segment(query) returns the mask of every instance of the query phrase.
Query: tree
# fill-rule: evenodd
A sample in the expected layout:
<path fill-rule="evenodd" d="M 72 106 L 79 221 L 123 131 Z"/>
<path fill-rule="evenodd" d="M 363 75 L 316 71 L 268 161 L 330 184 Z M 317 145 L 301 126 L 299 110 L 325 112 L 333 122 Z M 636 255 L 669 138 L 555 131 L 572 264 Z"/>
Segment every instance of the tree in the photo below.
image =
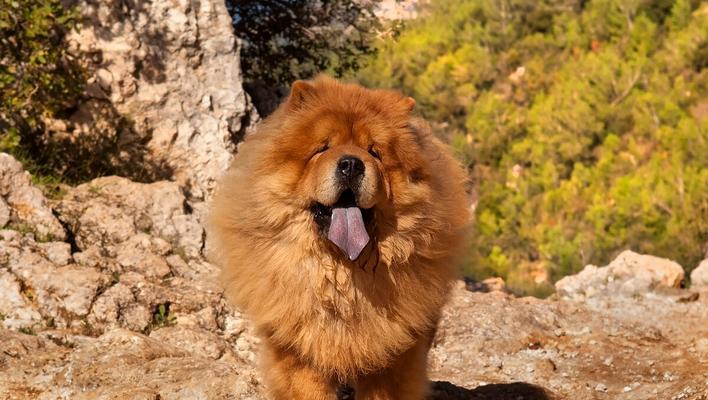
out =
<path fill-rule="evenodd" d="M 247 0 L 227 0 L 227 7 L 231 13 L 236 34 L 243 42 L 241 57 L 245 79 L 250 82 L 259 82 L 271 87 L 288 86 L 296 79 L 307 79 L 320 72 L 328 71 L 339 77 L 348 70 L 357 70 L 362 59 L 373 52 L 372 39 L 380 26 L 374 11 L 378 1 L 337 0 L 326 1 L 306 0 L 269 0 L 265 1 Z"/>

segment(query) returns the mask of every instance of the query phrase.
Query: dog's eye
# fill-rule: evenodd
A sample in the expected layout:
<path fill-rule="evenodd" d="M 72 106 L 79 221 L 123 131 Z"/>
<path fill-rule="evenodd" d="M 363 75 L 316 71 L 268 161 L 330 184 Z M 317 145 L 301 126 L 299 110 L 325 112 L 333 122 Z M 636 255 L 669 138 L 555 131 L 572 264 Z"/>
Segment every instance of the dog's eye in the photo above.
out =
<path fill-rule="evenodd" d="M 370 154 L 375 158 L 380 160 L 380 158 L 379 154 L 375 151 L 373 147 L 370 147 L 369 150 L 369 154 Z"/>
<path fill-rule="evenodd" d="M 322 153 L 329 149 L 329 145 L 328 144 L 324 144 L 323 146 L 319 148 L 316 152 L 316 154 Z"/>

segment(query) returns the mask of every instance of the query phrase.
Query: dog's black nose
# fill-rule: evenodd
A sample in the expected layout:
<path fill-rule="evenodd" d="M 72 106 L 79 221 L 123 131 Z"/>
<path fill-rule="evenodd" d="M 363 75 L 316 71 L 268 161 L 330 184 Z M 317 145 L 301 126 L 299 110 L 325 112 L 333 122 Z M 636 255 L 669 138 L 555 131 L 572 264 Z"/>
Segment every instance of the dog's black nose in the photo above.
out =
<path fill-rule="evenodd" d="M 344 178 L 350 182 L 354 182 L 358 178 L 362 176 L 365 170 L 364 162 L 358 158 L 350 155 L 346 155 L 339 159 L 337 167 L 337 174 Z"/>

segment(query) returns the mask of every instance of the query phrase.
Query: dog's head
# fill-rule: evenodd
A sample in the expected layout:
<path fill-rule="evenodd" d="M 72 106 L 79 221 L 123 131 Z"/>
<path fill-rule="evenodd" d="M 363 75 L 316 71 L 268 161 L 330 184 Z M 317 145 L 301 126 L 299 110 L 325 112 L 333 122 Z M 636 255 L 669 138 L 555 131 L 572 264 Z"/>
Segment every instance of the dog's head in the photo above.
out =
<path fill-rule="evenodd" d="M 343 256 L 353 262 L 368 247 L 378 246 L 383 258 L 405 260 L 415 251 L 422 254 L 433 247 L 433 235 L 444 247 L 446 230 L 454 231 L 460 224 L 452 219 L 467 222 L 464 194 L 462 170 L 430 132 L 424 123 L 411 115 L 416 101 L 395 91 L 366 89 L 358 85 L 344 84 L 323 76 L 311 81 L 295 81 L 288 99 L 244 143 L 219 198 L 224 201 L 216 209 L 233 209 L 234 226 L 252 229 L 251 237 L 273 238 L 275 234 L 286 240 L 306 240 L 299 248 L 326 248 L 336 257 Z"/>
<path fill-rule="evenodd" d="M 397 207 L 396 203 L 405 203 L 429 173 L 421 137 L 422 133 L 411 124 L 411 112 L 415 103 L 413 99 L 392 91 L 365 89 L 359 86 L 342 84 L 326 77 L 322 77 L 310 82 L 298 81 L 293 85 L 290 97 L 280 111 L 284 114 L 279 137 L 272 145 L 272 163 L 285 169 L 289 178 L 288 190 L 311 215 L 319 235 L 335 244 L 351 260 L 355 260 L 376 234 L 376 226 L 392 222 L 387 220 Z"/>

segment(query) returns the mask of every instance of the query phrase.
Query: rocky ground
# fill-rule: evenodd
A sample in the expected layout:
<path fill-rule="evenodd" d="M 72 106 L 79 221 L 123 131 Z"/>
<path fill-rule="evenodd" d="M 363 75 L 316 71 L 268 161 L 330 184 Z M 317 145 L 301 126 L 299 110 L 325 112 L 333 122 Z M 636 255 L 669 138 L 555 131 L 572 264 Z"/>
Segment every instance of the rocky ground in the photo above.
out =
<path fill-rule="evenodd" d="M 0 232 L 0 399 L 263 399 L 263 386 L 256 370 L 258 342 L 246 320 L 226 303 L 216 280 L 216 268 L 204 260 L 205 233 L 201 224 L 204 204 L 188 200 L 177 183 L 165 181 L 142 185 L 119 177 L 100 178 L 74 188 L 69 187 L 55 199 L 47 199 L 13 158 L 1 153 L 0 160 Z M 587 267 L 582 273 L 557 283 L 558 293 L 550 299 L 518 298 L 504 292 L 502 281 L 466 285 L 460 282 L 444 317 L 430 357 L 431 377 L 435 381 L 433 399 L 708 399 L 708 292 L 675 288 L 684 276 L 679 266 L 666 260 L 625 252 L 606 268 Z M 699 280 L 703 267 L 694 273 Z"/>

